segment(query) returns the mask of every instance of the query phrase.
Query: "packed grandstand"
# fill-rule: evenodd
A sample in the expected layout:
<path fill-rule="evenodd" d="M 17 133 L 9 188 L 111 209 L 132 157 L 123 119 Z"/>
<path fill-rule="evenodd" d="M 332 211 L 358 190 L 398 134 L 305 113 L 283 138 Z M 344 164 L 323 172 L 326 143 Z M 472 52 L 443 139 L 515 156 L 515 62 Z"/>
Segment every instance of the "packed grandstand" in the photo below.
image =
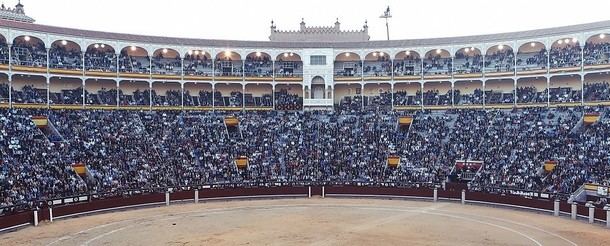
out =
<path fill-rule="evenodd" d="M 451 182 L 464 183 L 467 190 L 489 192 L 511 190 L 543 192 L 564 200 L 584 184 L 610 186 L 610 78 L 610 21 L 517 33 L 423 40 L 324 42 L 259 42 L 163 38 L 79 30 L 4 20 L 0 20 L 0 213 L 4 214 L 40 206 L 44 201 L 61 197 L 202 186 L 212 184 L 328 184 L 355 183 L 375 185 L 444 187 Z M 247 165 L 237 165 L 241 158 Z"/>

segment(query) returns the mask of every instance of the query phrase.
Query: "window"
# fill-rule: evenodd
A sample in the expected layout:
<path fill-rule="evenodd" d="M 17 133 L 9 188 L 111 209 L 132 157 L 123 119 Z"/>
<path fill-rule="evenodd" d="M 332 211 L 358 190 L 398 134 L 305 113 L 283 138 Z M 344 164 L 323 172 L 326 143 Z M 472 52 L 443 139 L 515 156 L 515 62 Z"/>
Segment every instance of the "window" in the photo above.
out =
<path fill-rule="evenodd" d="M 310 65 L 326 65 L 326 56 L 320 55 L 314 55 L 310 56 Z"/>

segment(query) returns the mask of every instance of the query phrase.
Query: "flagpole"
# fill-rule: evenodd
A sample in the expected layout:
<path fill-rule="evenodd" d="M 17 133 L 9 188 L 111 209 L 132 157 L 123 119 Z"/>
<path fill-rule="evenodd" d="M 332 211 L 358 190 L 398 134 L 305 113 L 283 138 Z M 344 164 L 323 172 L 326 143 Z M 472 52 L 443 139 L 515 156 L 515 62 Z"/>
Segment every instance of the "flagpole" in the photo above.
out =
<path fill-rule="evenodd" d="M 387 38 L 388 42 L 390 40 L 389 33 L 389 27 L 388 18 L 385 19 L 386 23 L 386 30 Z"/>
<path fill-rule="evenodd" d="M 386 24 L 386 28 L 387 40 L 390 40 L 389 33 L 389 18 L 392 18 L 390 11 L 390 7 L 388 6 L 386 11 L 385 11 L 383 15 L 382 15 L 379 17 L 385 19 Z"/>

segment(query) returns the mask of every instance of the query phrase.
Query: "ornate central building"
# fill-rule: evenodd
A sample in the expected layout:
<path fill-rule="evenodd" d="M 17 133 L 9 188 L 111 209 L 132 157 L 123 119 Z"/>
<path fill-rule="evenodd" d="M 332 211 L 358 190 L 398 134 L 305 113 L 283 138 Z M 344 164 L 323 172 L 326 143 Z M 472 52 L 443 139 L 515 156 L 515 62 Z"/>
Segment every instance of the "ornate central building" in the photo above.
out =
<path fill-rule="evenodd" d="M 303 19 L 300 25 L 300 29 L 295 31 L 293 30 L 278 30 L 274 22 L 271 22 L 271 33 L 269 37 L 271 42 L 317 42 L 321 41 L 330 42 L 362 42 L 367 41 L 371 38 L 368 34 L 368 26 L 366 22 L 361 30 L 354 30 L 342 31 L 339 20 L 337 19 L 333 26 L 311 27 L 307 26 Z"/>

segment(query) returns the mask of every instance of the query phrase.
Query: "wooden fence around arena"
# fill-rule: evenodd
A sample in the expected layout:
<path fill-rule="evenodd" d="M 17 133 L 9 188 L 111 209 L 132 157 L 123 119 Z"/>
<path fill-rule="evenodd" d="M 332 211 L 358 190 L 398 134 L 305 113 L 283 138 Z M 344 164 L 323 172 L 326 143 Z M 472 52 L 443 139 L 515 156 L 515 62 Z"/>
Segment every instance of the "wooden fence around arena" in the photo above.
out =
<path fill-rule="evenodd" d="M 249 187 L 241 185 L 229 186 L 207 186 L 195 188 L 182 188 L 167 192 L 162 190 L 132 191 L 103 196 L 95 195 L 56 199 L 40 203 L 37 213 L 39 221 L 50 220 L 50 211 L 51 207 L 54 219 L 58 219 L 107 211 L 145 206 L 163 205 L 170 201 L 193 201 L 197 195 L 199 201 L 210 200 L 302 197 L 318 196 L 327 197 L 353 197 L 399 199 L 421 199 L 430 200 L 434 199 L 434 189 L 430 186 L 416 186 L 404 187 L 382 185 L 370 186 L 359 184 L 312 184 L 305 185 L 253 186 Z M 465 191 L 466 201 L 467 203 L 509 207 L 519 209 L 533 210 L 553 214 L 555 198 L 551 197 L 541 198 L 538 193 L 532 192 L 519 195 L 469 191 Z M 0 232 L 14 229 L 34 224 L 34 210 L 17 211 L 0 216 Z M 462 190 L 447 190 L 437 189 L 437 199 L 442 200 L 448 200 L 461 201 Z M 595 219 L 600 222 L 606 222 L 606 211 L 600 208 L 595 208 Z M 570 214 L 571 206 L 567 201 L 561 201 L 559 206 L 561 214 Z M 588 208 L 580 203 L 577 207 L 578 217 L 588 217 Z M 165 200 L 167 195 L 170 200 Z"/>

